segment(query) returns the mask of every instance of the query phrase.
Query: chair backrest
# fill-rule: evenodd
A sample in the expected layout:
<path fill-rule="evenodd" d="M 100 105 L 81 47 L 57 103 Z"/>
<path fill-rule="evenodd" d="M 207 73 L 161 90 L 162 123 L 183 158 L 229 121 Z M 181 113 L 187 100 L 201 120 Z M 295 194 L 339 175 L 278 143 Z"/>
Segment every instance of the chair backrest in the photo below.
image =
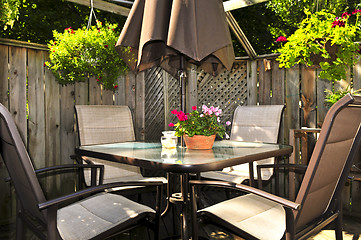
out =
<path fill-rule="evenodd" d="M 277 143 L 281 119 L 282 113 L 285 105 L 262 105 L 256 106 L 238 106 L 235 111 L 232 126 L 231 134 L 230 139 L 233 140 L 241 141 L 260 142 Z"/>
<path fill-rule="evenodd" d="M 34 168 L 14 121 L 8 110 L 0 103 L 0 153 L 5 164 L 12 182 L 16 190 L 17 197 L 21 204 L 22 210 L 29 213 L 33 216 L 44 222 L 46 218 L 46 212 L 40 212 L 38 209 L 38 204 L 45 201 L 45 197 L 35 173 Z"/>
<path fill-rule="evenodd" d="M 80 145 L 104 144 L 109 143 L 132 141 L 135 141 L 135 136 L 131 112 L 128 106 L 104 105 L 75 105 L 76 111 Z"/>
<path fill-rule="evenodd" d="M 347 179 L 352 163 L 354 157 L 360 146 L 361 133 L 360 129 L 361 119 L 361 96 L 353 96 L 348 94 L 331 107 L 326 116 L 317 142 L 312 155 L 298 194 L 295 202 L 302 204 L 302 208 L 297 214 L 295 219 L 297 229 L 326 213 L 335 209 L 337 201 L 341 196 L 341 191 Z"/>

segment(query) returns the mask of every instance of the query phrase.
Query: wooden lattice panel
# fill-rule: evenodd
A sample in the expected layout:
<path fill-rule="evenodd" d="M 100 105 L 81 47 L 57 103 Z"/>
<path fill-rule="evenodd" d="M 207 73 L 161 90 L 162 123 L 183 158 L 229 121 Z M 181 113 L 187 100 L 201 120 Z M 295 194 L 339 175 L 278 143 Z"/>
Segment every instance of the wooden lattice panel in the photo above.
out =
<path fill-rule="evenodd" d="M 231 121 L 233 117 L 233 113 L 236 107 L 240 105 L 244 105 L 247 101 L 247 66 L 246 62 L 241 62 L 235 64 L 233 68 L 230 72 L 226 71 L 221 72 L 215 77 L 202 71 L 199 72 L 198 77 L 198 105 L 200 106 L 204 104 L 208 106 L 219 106 L 223 110 L 222 117 L 222 122 Z M 227 128 L 228 132 L 230 132 Z"/>
<path fill-rule="evenodd" d="M 165 125 L 164 112 L 164 96 L 163 79 L 164 71 L 160 68 L 155 68 L 148 70 L 145 74 L 145 134 L 145 140 L 160 140 L 161 135 Z"/>

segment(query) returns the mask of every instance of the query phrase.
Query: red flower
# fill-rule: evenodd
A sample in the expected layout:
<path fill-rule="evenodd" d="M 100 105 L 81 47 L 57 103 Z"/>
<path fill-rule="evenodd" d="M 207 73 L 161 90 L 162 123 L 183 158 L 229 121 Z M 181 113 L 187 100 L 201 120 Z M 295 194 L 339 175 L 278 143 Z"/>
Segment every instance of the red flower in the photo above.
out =
<path fill-rule="evenodd" d="M 192 106 L 192 110 L 195 110 L 193 111 L 197 110 L 197 107 L 196 106 Z"/>
<path fill-rule="evenodd" d="M 116 85 L 115 84 L 114 89 L 117 89 L 118 87 L 118 85 Z"/>
<path fill-rule="evenodd" d="M 188 116 L 183 112 L 181 111 L 179 112 L 178 112 L 177 116 L 179 120 L 180 121 L 184 121 L 188 120 Z"/>
<path fill-rule="evenodd" d="M 174 124 L 173 123 L 169 123 L 168 126 L 170 127 L 174 127 Z"/>
<path fill-rule="evenodd" d="M 350 16 L 352 15 L 348 14 L 348 12 L 344 12 L 341 16 L 341 18 L 348 18 L 346 17 Z"/>
<path fill-rule="evenodd" d="M 341 27 L 345 27 L 345 22 L 341 20 L 337 20 L 332 23 L 332 28 L 336 27 L 337 26 Z"/>
<path fill-rule="evenodd" d="M 361 10 L 357 9 L 355 9 L 352 13 L 353 15 L 359 13 L 357 12 L 361 12 Z"/>
<path fill-rule="evenodd" d="M 108 48 L 108 45 L 104 45 L 105 48 Z"/>
<path fill-rule="evenodd" d="M 276 42 L 287 42 L 287 38 L 283 36 L 281 36 L 277 38 Z"/>

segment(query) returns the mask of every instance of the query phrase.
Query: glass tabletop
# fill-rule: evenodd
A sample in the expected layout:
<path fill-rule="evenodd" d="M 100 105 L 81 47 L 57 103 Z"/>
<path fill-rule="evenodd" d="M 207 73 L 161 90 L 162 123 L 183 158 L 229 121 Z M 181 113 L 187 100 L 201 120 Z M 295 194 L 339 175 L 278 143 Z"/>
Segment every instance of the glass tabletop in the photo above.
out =
<path fill-rule="evenodd" d="M 131 142 L 84 146 L 79 147 L 76 151 L 78 155 L 101 158 L 102 159 L 130 164 L 147 168 L 156 168 L 171 172 L 198 172 L 215 170 L 243 163 L 246 163 L 266 158 L 290 154 L 292 151 L 292 147 L 288 145 L 250 142 L 242 142 L 236 141 L 224 140 L 215 142 L 212 149 L 208 150 L 193 150 L 179 147 L 172 149 L 168 149 L 162 148 L 161 144 L 157 142 Z"/>

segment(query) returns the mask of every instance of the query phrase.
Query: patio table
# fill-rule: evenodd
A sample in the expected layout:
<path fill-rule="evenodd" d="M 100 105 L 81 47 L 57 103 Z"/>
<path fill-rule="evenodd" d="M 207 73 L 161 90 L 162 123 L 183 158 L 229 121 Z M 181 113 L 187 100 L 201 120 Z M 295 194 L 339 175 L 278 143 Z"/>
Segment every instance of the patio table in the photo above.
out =
<path fill-rule="evenodd" d="M 159 142 L 131 142 L 83 146 L 75 149 L 75 153 L 80 156 L 86 156 L 133 165 L 148 169 L 160 169 L 168 173 L 173 173 L 180 174 L 181 183 L 182 209 L 182 224 L 181 239 L 189 239 L 189 234 L 187 222 L 189 218 L 189 201 L 188 197 L 189 189 L 189 184 L 188 182 L 190 173 L 196 173 L 219 170 L 228 167 L 244 163 L 251 163 L 255 161 L 271 157 L 275 157 L 288 155 L 292 153 L 292 147 L 288 145 L 248 142 L 244 142 L 224 140 L 215 142 L 212 149 L 208 150 L 191 150 L 186 148 L 178 147 L 174 149 L 164 149 Z M 250 169 L 254 167 L 250 164 Z"/>

